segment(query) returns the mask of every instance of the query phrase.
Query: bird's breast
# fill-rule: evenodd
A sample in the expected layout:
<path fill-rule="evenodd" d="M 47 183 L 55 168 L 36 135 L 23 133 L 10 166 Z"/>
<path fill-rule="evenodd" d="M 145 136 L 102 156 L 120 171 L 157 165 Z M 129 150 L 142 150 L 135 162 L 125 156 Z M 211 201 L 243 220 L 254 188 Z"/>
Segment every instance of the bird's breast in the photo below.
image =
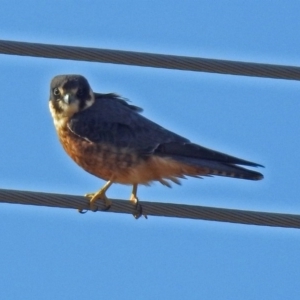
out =
<path fill-rule="evenodd" d="M 64 149 L 73 160 L 80 166 L 88 172 L 107 181 L 114 176 L 116 178 L 121 176 L 128 178 L 130 169 L 135 167 L 140 163 L 141 159 L 132 149 L 123 147 L 117 147 L 111 144 L 101 143 L 94 143 L 78 136 L 72 132 L 67 128 L 61 128 L 63 127 L 57 129 L 59 139 Z"/>

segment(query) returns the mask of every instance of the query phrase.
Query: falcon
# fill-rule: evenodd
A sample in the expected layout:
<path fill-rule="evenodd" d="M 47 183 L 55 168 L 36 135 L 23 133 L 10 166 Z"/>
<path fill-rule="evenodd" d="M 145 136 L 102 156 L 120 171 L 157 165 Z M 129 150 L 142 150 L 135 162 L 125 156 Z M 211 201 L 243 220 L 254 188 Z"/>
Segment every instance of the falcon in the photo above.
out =
<path fill-rule="evenodd" d="M 239 166 L 257 167 L 262 165 L 209 149 L 191 142 L 187 139 L 162 127 L 141 115 L 142 108 L 129 104 L 125 99 L 114 93 L 103 94 L 93 92 L 87 79 L 80 75 L 58 75 L 51 80 L 49 107 L 59 139 L 64 149 L 71 158 L 88 173 L 107 181 L 105 185 L 97 192 L 85 195 L 90 198 L 91 209 L 96 210 L 95 202 L 99 199 L 104 201 L 108 210 L 112 202 L 106 197 L 106 192 L 113 183 L 132 185 L 132 192 L 130 198 L 136 209 L 134 215 L 137 219 L 142 213 L 142 209 L 138 201 L 137 190 L 138 184 L 149 185 L 152 181 L 157 181 L 170 188 L 170 181 L 179 184 L 179 179 L 188 176 L 196 177 L 209 176 L 221 176 L 252 180 L 259 180 L 263 178 L 262 174 Z"/>

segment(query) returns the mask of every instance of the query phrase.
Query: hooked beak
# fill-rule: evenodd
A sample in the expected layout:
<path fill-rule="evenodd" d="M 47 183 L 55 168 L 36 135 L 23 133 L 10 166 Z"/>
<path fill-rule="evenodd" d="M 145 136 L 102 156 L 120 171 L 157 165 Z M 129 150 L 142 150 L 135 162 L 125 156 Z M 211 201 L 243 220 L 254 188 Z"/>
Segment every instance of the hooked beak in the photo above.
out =
<path fill-rule="evenodd" d="M 73 95 L 68 93 L 63 96 L 63 101 L 67 104 L 69 105 L 76 100 L 76 97 Z"/>

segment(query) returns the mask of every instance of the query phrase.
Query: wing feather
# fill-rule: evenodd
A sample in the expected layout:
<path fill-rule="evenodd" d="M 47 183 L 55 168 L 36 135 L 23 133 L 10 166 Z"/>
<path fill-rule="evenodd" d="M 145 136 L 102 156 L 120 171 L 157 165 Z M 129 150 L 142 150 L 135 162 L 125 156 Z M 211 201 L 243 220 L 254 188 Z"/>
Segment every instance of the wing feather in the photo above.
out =
<path fill-rule="evenodd" d="M 76 114 L 69 120 L 68 125 L 69 129 L 74 133 L 79 136 L 94 143 L 108 143 L 118 147 L 125 147 L 134 149 L 137 152 L 143 154 L 152 153 L 161 143 L 168 142 L 173 142 L 184 143 L 190 141 L 172 132 L 167 130 L 139 114 L 141 109 L 135 106 L 128 104 L 128 102 L 114 94 L 94 94 L 97 96 L 94 104 L 90 107 Z"/>
<path fill-rule="evenodd" d="M 241 165 L 257 167 L 261 165 L 216 151 L 192 143 L 183 137 L 167 130 L 139 114 L 142 110 L 135 106 L 131 105 L 124 99 L 115 94 L 95 94 L 96 100 L 92 106 L 74 115 L 69 121 L 68 126 L 71 131 L 82 138 L 91 142 L 100 144 L 105 143 L 118 147 L 130 148 L 136 153 L 146 156 L 152 154 L 163 157 L 168 157 L 185 164 L 197 167 L 204 167 L 210 170 L 207 175 L 218 175 L 249 179 L 260 179 L 263 177 L 260 173 L 242 168 L 235 165 Z"/>

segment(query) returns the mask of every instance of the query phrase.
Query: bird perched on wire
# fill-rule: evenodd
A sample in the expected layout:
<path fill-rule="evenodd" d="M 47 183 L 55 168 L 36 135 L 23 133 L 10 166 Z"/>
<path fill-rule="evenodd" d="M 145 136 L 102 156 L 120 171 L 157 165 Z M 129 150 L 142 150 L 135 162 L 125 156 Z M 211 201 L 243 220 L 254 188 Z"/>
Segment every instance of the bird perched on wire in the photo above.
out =
<path fill-rule="evenodd" d="M 104 200 L 108 210 L 112 202 L 106 197 L 106 190 L 114 183 L 133 185 L 130 200 L 134 203 L 135 211 L 134 215 L 137 219 L 142 213 L 142 209 L 138 202 L 137 189 L 138 184 L 147 185 L 154 181 L 158 181 L 164 185 L 170 186 L 170 182 L 179 183 L 179 178 L 190 176 L 196 177 L 213 175 L 254 180 L 262 179 L 263 175 L 257 172 L 243 168 L 237 165 L 256 167 L 261 165 L 212 150 L 190 142 L 189 140 L 164 128 L 144 117 L 139 113 L 143 111 L 139 107 L 129 104 L 126 100 L 114 93 L 105 94 L 93 92 L 86 78 L 80 75 L 60 75 L 53 78 L 51 82 L 49 105 L 59 139 L 64 149 L 73 160 L 86 171 L 108 182 L 98 192 L 86 195 L 90 200 L 91 208 L 95 209 L 95 202 L 99 199 Z"/>

